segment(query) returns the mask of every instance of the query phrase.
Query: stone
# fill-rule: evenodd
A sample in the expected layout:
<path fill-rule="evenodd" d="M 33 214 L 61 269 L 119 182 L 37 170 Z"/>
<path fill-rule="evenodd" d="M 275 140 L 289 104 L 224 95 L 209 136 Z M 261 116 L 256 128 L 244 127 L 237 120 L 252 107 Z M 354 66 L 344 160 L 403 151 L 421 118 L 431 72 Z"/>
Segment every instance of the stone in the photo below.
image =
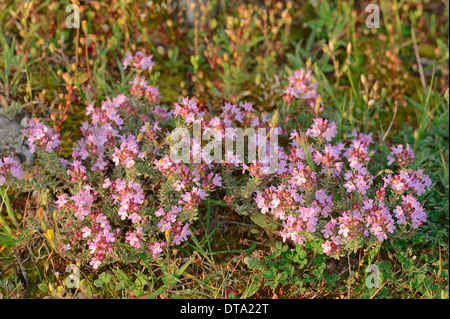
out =
<path fill-rule="evenodd" d="M 29 165 L 33 163 L 34 157 L 26 145 L 24 140 L 22 140 L 22 130 L 25 128 L 24 125 L 27 122 L 23 120 L 19 122 L 12 120 L 0 115 L 0 158 L 7 156 L 13 156 L 17 159 L 24 164 Z"/>

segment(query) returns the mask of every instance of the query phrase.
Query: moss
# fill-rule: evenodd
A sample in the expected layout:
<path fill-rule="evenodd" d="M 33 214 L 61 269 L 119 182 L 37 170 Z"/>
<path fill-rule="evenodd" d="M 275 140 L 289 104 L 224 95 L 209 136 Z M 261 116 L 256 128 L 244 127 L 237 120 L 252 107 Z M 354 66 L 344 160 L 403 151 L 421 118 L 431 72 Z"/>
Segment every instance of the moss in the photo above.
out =
<path fill-rule="evenodd" d="M 430 44 L 423 44 L 419 46 L 419 55 L 424 58 L 433 59 L 435 59 L 436 58 L 435 49 L 437 47 Z"/>
<path fill-rule="evenodd" d="M 31 78 L 31 83 L 32 87 L 37 89 L 38 92 L 44 89 L 46 90 L 45 96 L 46 100 L 50 102 L 56 95 L 58 89 L 61 85 L 57 78 L 54 77 L 49 70 L 42 70 L 42 67 L 37 70 L 31 70 L 32 77 Z"/>
<path fill-rule="evenodd" d="M 61 145 L 63 149 L 62 156 L 66 158 L 70 158 L 72 153 L 72 148 L 75 142 L 81 138 L 81 129 L 80 131 L 81 123 L 86 120 L 84 107 L 77 105 L 71 105 L 72 108 L 67 118 L 63 123 L 61 127 Z"/>
<path fill-rule="evenodd" d="M 241 239 L 248 239 L 255 240 L 256 235 L 250 232 L 251 229 L 246 227 L 245 228 L 235 225 L 231 225 L 228 229 L 219 231 L 213 235 L 212 242 L 212 250 L 215 251 L 243 250 L 249 249 L 249 246 L 240 244 Z M 231 257 L 231 254 L 217 254 L 217 258 L 215 255 L 215 260 L 219 263 L 225 261 L 227 257 Z"/>
<path fill-rule="evenodd" d="M 161 98 L 161 104 L 164 104 L 170 106 L 175 102 L 176 102 L 180 93 L 176 88 L 180 88 L 180 83 L 185 80 L 183 77 L 182 73 L 177 73 L 179 74 L 173 75 L 161 74 L 160 78 L 164 83 L 158 83 L 158 88 L 160 92 Z"/>

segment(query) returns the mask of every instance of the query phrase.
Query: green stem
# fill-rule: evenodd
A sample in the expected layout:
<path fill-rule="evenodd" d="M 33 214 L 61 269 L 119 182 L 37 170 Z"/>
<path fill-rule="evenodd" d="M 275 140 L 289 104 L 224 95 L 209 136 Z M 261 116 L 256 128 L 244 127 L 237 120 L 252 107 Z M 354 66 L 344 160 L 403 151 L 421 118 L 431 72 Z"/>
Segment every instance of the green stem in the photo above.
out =
<path fill-rule="evenodd" d="M 3 187 L 0 187 L 0 196 L 1 196 L 6 207 L 6 210 L 10 219 L 15 226 L 16 228 L 17 226 L 18 229 L 19 225 L 15 217 L 15 215 L 10 203 L 9 198 L 7 194 L 7 189 L 3 189 Z"/>
<path fill-rule="evenodd" d="M 168 299 L 169 293 L 169 289 L 170 273 L 170 269 L 169 265 L 170 263 L 169 246 L 169 240 L 167 240 L 167 282 L 166 295 L 166 299 Z"/>
<path fill-rule="evenodd" d="M 12 233 L 10 228 L 6 223 L 2 216 L 0 214 L 0 226 L 2 227 L 10 234 Z"/>

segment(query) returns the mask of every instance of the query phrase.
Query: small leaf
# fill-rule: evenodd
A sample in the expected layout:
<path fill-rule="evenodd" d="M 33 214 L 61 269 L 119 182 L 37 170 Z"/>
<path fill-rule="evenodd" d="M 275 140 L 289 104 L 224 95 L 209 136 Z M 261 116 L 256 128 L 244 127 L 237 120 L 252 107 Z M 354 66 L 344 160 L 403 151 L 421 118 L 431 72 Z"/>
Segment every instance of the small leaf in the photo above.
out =
<path fill-rule="evenodd" d="M 39 291 L 40 291 L 44 294 L 47 294 L 48 292 L 48 287 L 47 283 L 43 282 L 39 284 L 38 283 L 38 287 Z"/>
<path fill-rule="evenodd" d="M 243 294 L 242 293 L 241 299 L 246 299 L 250 297 L 255 294 L 258 290 L 261 284 L 258 282 L 259 281 L 253 280 L 251 284 L 247 287 Z"/>
<path fill-rule="evenodd" d="M 86 72 L 82 72 L 77 75 L 77 78 L 78 84 L 82 84 L 88 81 L 89 79 L 89 74 Z"/>
<path fill-rule="evenodd" d="M 266 230 L 269 230 L 274 231 L 277 227 L 277 225 L 276 224 L 272 222 L 268 222 L 267 219 L 266 215 L 258 212 L 250 216 L 250 219 L 257 225 Z"/>
<path fill-rule="evenodd" d="M 256 259 L 249 257 L 245 257 L 244 259 L 244 263 L 251 269 L 259 270 L 262 271 L 266 269 L 266 267 L 264 263 Z"/>

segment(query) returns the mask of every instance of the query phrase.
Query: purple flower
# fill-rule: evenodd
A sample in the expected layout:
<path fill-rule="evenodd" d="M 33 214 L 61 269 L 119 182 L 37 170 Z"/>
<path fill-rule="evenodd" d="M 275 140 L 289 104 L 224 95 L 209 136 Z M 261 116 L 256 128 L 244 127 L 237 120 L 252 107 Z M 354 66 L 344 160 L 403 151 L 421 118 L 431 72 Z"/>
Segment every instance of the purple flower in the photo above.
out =
<path fill-rule="evenodd" d="M 405 166 L 410 163 L 414 163 L 414 153 L 409 144 L 406 144 L 405 150 L 403 145 L 400 144 L 396 146 L 398 147 L 393 146 L 392 145 L 391 150 L 390 154 L 387 156 L 388 161 L 388 165 L 392 165 L 395 161 L 399 166 Z"/>
<path fill-rule="evenodd" d="M 357 171 L 346 171 L 344 177 L 346 181 L 347 182 L 343 185 L 347 190 L 348 193 L 355 191 L 360 194 L 365 195 L 370 188 L 373 183 L 373 176 L 365 171 L 364 170 L 365 174 L 363 174 Z"/>
<path fill-rule="evenodd" d="M 338 234 L 344 238 L 348 240 L 352 240 L 357 238 L 363 234 L 363 220 L 360 213 L 354 210 L 350 210 L 348 211 L 344 211 L 338 219 L 339 227 Z"/>
<path fill-rule="evenodd" d="M 153 60 L 153 55 L 146 56 L 140 51 L 138 51 L 133 55 L 129 52 L 126 53 L 126 57 L 123 61 L 123 68 L 124 70 L 129 66 L 137 69 L 144 70 L 148 69 L 149 73 L 152 69 L 152 67 L 156 64 Z"/>
<path fill-rule="evenodd" d="M 92 258 L 90 262 L 89 261 L 89 266 L 90 264 L 93 268 L 94 269 L 99 269 L 97 268 L 101 265 L 101 261 L 96 258 Z"/>
<path fill-rule="evenodd" d="M 305 102 L 308 107 L 314 112 L 316 101 L 319 96 L 317 92 L 317 83 L 311 73 L 311 70 L 306 71 L 303 69 L 298 69 L 300 70 L 295 70 L 293 75 L 288 77 L 289 83 L 285 89 L 283 99 L 288 102 L 289 102 L 295 99 L 299 99 Z M 320 106 L 319 112 L 323 112 L 324 108 Z"/>
<path fill-rule="evenodd" d="M 337 128 L 335 122 L 333 122 L 329 123 L 327 119 L 317 118 L 315 118 L 314 121 L 313 125 L 307 130 L 306 135 L 315 138 L 319 137 L 323 138 L 327 141 L 329 142 L 338 133 Z"/>
<path fill-rule="evenodd" d="M 53 150 L 53 149 L 58 147 L 60 143 L 59 139 L 59 133 L 54 133 L 52 129 L 40 122 L 40 119 L 29 119 L 27 124 L 27 128 L 23 130 L 23 132 L 27 138 L 31 153 L 35 153 L 36 149 L 40 149 L 44 150 L 50 154 Z"/>
<path fill-rule="evenodd" d="M 130 244 L 132 247 L 137 248 L 137 249 L 141 247 L 141 242 L 140 238 L 138 234 L 134 232 L 130 233 L 126 233 L 126 242 Z"/>
<path fill-rule="evenodd" d="M 213 179 L 212 182 L 215 186 L 220 187 L 222 186 L 221 179 L 222 181 L 222 177 L 220 175 L 216 174 Z"/>
<path fill-rule="evenodd" d="M 164 242 L 154 242 L 149 248 L 149 249 L 152 253 L 154 258 L 156 258 L 162 251 L 162 247 L 164 247 L 166 243 Z"/>
<path fill-rule="evenodd" d="M 0 157 L 0 186 L 1 186 L 6 182 L 7 178 L 13 177 L 19 180 L 21 180 L 23 176 L 24 173 L 18 161 L 17 161 L 12 157 L 3 157 L 3 161 Z"/>
<path fill-rule="evenodd" d="M 175 117 L 180 116 L 184 118 L 186 122 L 187 123 L 191 123 L 198 120 L 198 121 L 202 121 L 203 117 L 205 114 L 204 112 L 200 112 L 198 108 L 197 103 L 194 99 L 189 99 L 189 97 L 183 97 L 181 103 L 182 104 L 177 103 L 173 103 L 175 108 L 174 113 Z"/>
<path fill-rule="evenodd" d="M 366 199 L 362 208 L 366 219 L 366 225 L 365 236 L 368 237 L 370 232 L 381 242 L 388 238 L 388 233 L 393 233 L 396 228 L 394 224 L 394 221 L 389 211 L 382 202 L 380 204 L 376 205 L 372 199 Z"/>
<path fill-rule="evenodd" d="M 411 195 L 401 196 L 402 200 L 402 205 L 397 206 L 394 210 L 395 216 L 398 219 L 397 222 L 400 225 L 404 225 L 408 223 L 411 224 L 412 228 L 415 229 L 419 226 L 423 224 L 427 219 L 427 215 L 420 203 Z"/>
<path fill-rule="evenodd" d="M 124 166 L 130 168 L 135 164 L 137 159 L 144 159 L 145 153 L 139 151 L 138 144 L 134 135 L 130 134 L 127 138 L 123 137 L 121 142 L 120 149 L 116 147 L 112 156 L 114 163 L 118 166 Z"/>
<path fill-rule="evenodd" d="M 70 197 L 71 204 L 70 206 L 74 211 L 74 216 L 80 220 L 82 220 L 91 213 L 91 208 L 96 199 L 96 192 L 91 192 L 91 189 L 89 185 L 86 185 L 80 192 Z M 61 200 L 61 196 L 59 199 L 61 205 L 63 205 L 64 199 Z"/>

